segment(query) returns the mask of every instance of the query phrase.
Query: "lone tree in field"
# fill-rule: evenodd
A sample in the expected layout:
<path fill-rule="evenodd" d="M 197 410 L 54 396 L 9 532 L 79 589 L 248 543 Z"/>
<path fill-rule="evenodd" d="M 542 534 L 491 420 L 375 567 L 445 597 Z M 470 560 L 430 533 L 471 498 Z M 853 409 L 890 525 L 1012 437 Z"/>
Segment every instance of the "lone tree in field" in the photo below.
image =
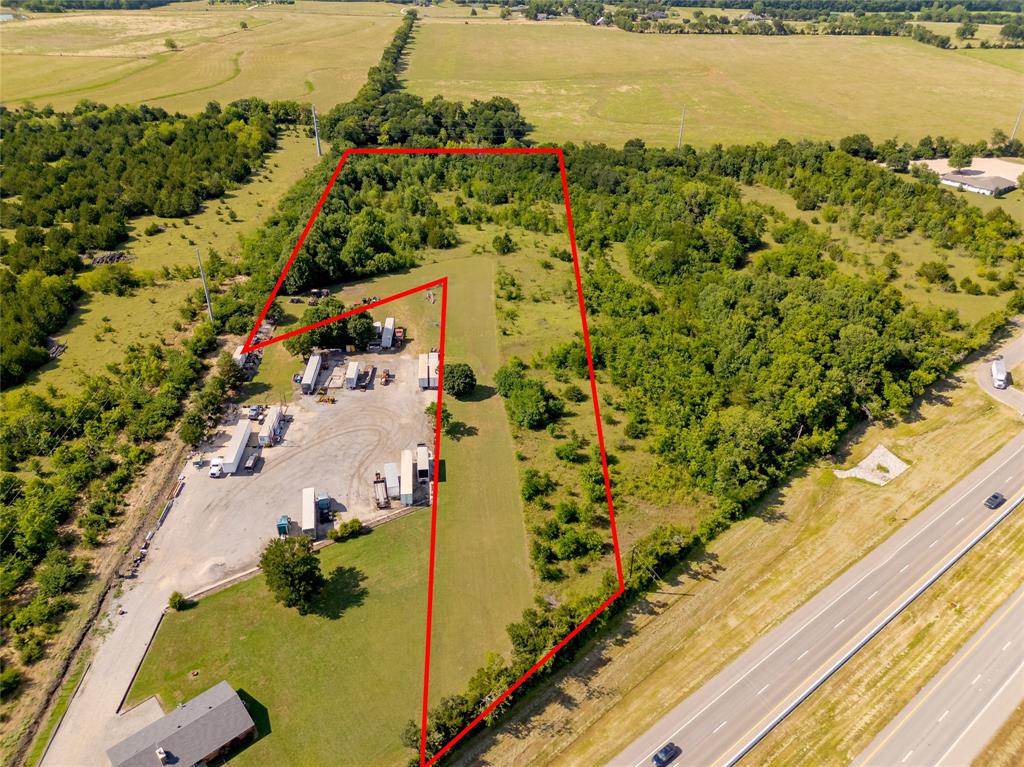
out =
<path fill-rule="evenodd" d="M 306 614 L 311 606 L 313 601 L 324 585 L 324 578 L 321 571 L 319 557 L 312 551 L 312 541 L 304 536 L 288 538 L 280 538 L 273 540 L 268 544 L 260 558 L 260 566 L 264 573 L 268 587 L 276 600 L 288 607 L 297 607 L 300 614 Z"/>
<path fill-rule="evenodd" d="M 959 172 L 964 168 L 968 168 L 971 166 L 973 157 L 971 149 L 968 145 L 958 144 L 951 150 L 948 161 L 950 166 Z"/>
<path fill-rule="evenodd" d="M 164 42 L 166 48 L 173 51 L 178 49 L 178 45 L 174 39 L 170 38 L 166 38 Z"/>
<path fill-rule="evenodd" d="M 471 393 L 475 388 L 477 383 L 474 371 L 467 363 L 454 363 L 444 365 L 443 376 L 443 388 L 446 393 L 457 398 L 461 398 Z"/>

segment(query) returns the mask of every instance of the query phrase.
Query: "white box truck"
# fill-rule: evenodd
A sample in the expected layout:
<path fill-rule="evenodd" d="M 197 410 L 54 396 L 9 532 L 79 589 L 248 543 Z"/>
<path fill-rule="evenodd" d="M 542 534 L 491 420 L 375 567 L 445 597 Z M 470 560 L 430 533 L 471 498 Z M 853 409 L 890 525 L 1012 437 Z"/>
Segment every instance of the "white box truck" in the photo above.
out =
<path fill-rule="evenodd" d="M 390 349 L 392 346 L 394 338 L 395 324 L 395 317 L 386 317 L 383 327 L 381 339 L 381 347 L 384 349 Z"/>
<path fill-rule="evenodd" d="M 400 501 L 403 505 L 408 506 L 413 505 L 414 489 L 413 451 L 407 449 L 402 451 L 401 458 L 400 483 Z"/>
<path fill-rule="evenodd" d="M 252 428 L 251 421 L 245 419 L 239 421 L 235 426 L 230 440 L 224 449 L 223 454 L 211 460 L 210 477 L 218 477 L 224 474 L 233 474 L 237 472 L 242 463 L 243 456 L 248 443 Z"/>
<path fill-rule="evenodd" d="M 1003 389 L 1007 388 L 1009 381 L 1004 359 L 1000 357 L 993 361 L 991 367 L 991 371 L 994 387 L 998 389 Z"/>
<path fill-rule="evenodd" d="M 272 446 L 277 439 L 282 415 L 280 406 L 272 406 L 268 410 L 262 427 L 258 435 L 258 442 L 261 447 L 265 447 Z"/>
<path fill-rule="evenodd" d="M 360 367 L 360 363 L 356 361 L 353 361 L 348 364 L 345 380 L 345 386 L 349 389 L 356 389 L 358 385 Z"/>
<path fill-rule="evenodd" d="M 317 508 L 315 494 L 315 490 L 312 486 L 302 489 L 302 504 L 300 517 L 302 534 L 306 535 L 314 540 L 317 538 Z"/>
<path fill-rule="evenodd" d="M 315 392 L 317 380 L 322 364 L 322 358 L 320 354 L 314 354 L 310 356 L 301 380 L 301 390 L 303 394 L 311 394 Z"/>

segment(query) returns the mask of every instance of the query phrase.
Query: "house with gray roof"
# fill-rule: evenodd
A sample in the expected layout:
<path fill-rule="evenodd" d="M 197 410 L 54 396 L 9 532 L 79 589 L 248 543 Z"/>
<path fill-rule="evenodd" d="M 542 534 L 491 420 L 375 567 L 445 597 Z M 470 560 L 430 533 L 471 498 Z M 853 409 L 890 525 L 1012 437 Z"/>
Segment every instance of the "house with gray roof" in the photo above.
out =
<path fill-rule="evenodd" d="M 984 175 L 979 171 L 969 171 L 943 173 L 940 177 L 941 183 L 958 189 L 996 197 L 1011 191 L 1016 188 L 1016 183 L 1004 177 Z"/>
<path fill-rule="evenodd" d="M 107 755 L 113 767 L 159 767 L 164 764 L 179 767 L 193 767 L 204 764 L 233 750 L 256 737 L 256 726 L 243 701 L 227 682 L 222 681 L 109 749 Z"/>

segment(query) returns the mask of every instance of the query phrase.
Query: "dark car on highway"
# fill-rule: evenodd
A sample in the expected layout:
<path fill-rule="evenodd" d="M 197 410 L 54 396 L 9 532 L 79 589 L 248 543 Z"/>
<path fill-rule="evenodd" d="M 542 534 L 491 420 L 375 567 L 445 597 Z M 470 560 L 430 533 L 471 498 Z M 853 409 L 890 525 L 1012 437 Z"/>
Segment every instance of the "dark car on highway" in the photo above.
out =
<path fill-rule="evenodd" d="M 665 767 L 675 760 L 682 752 L 682 749 L 675 744 L 671 742 L 664 746 L 656 753 L 652 757 L 652 764 L 656 767 Z"/>
<path fill-rule="evenodd" d="M 1005 501 L 1005 496 L 1000 493 L 994 493 L 985 500 L 984 505 L 990 509 L 995 509 L 1002 505 Z"/>

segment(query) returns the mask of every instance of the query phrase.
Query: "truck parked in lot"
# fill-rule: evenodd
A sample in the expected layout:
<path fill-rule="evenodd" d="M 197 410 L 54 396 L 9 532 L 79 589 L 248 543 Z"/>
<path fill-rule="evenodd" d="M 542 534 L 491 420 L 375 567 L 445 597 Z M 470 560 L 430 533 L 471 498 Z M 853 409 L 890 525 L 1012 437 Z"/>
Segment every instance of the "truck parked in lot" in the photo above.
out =
<path fill-rule="evenodd" d="M 314 540 L 317 538 L 317 526 L 318 512 L 314 487 L 307 487 L 302 490 L 302 502 L 300 518 L 301 522 L 301 530 L 302 534 L 307 536 Z"/>
<path fill-rule="evenodd" d="M 252 429 L 251 421 L 242 418 L 235 426 L 230 440 L 224 449 L 224 453 L 212 459 L 209 473 L 211 477 L 219 477 L 225 474 L 233 474 L 238 472 L 239 468 L 243 463 L 243 458 Z"/>
<path fill-rule="evenodd" d="M 1005 366 L 1005 362 L 1001 356 L 993 361 L 991 367 L 991 371 L 993 382 L 993 386 L 998 389 L 1003 389 L 1007 388 L 1009 381 L 1008 374 Z"/>

